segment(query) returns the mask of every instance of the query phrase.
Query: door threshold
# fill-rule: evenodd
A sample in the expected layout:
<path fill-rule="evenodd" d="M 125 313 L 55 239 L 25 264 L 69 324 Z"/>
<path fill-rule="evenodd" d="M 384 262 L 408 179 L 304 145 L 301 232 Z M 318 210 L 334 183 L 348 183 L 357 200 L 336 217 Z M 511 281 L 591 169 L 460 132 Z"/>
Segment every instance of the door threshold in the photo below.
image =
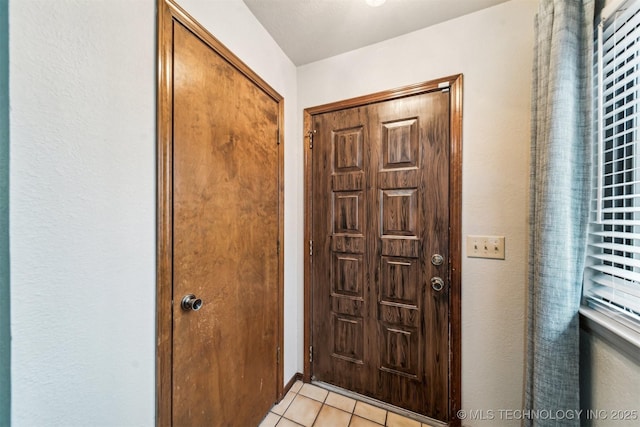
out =
<path fill-rule="evenodd" d="M 423 423 L 431 425 L 433 427 L 447 427 L 448 424 L 414 412 L 390 404 L 382 401 L 359 394 L 325 382 L 312 380 L 311 383 L 317 386 L 336 393 L 380 408 L 414 420 Z"/>

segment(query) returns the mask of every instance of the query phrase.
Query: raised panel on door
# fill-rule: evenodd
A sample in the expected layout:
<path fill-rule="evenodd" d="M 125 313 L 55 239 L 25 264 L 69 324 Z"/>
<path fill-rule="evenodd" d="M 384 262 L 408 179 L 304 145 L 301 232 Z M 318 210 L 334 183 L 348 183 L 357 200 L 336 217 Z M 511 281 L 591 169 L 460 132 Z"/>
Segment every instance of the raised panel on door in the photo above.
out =
<path fill-rule="evenodd" d="M 448 416 L 449 346 L 448 285 L 441 291 L 432 290 L 430 278 L 440 276 L 448 282 L 448 261 L 437 267 L 430 263 L 431 255 L 437 253 L 447 257 L 449 249 L 449 95 L 447 91 L 437 91 L 313 116 L 314 129 L 312 222 L 313 226 L 312 310 L 313 378 L 345 388 L 444 421 Z"/>

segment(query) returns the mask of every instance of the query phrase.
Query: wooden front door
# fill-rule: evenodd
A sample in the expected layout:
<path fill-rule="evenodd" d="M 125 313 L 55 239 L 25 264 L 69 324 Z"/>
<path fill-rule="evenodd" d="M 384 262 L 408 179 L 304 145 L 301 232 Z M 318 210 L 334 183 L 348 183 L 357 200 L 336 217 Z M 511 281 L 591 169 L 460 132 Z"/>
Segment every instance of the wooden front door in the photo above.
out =
<path fill-rule="evenodd" d="M 159 159 L 160 230 L 159 311 L 159 424 L 179 426 L 256 426 L 277 400 L 281 391 L 282 373 L 279 360 L 281 341 L 282 280 L 280 244 L 282 235 L 282 157 L 279 133 L 283 99 L 174 4 L 162 1 L 161 66 L 170 71 L 161 80 L 161 107 Z M 182 305 L 183 298 L 190 295 L 202 301 L 201 308 Z"/>
<path fill-rule="evenodd" d="M 450 421 L 451 329 L 451 233 L 450 207 L 452 202 L 450 182 L 451 142 L 451 92 L 448 83 L 414 95 L 311 115 L 311 128 L 313 133 L 311 218 L 312 366 L 313 379 L 336 385 L 439 420 Z"/>

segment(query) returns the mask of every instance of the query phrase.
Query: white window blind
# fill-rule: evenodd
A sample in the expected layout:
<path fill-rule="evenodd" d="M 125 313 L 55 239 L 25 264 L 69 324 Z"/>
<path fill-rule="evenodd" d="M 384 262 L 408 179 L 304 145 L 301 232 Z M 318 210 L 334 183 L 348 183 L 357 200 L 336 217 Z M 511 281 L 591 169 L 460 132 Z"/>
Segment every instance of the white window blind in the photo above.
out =
<path fill-rule="evenodd" d="M 594 57 L 596 94 L 595 119 L 594 167 L 589 232 L 589 241 L 584 294 L 586 304 L 640 332 L 640 144 L 639 140 L 640 88 L 640 0 L 631 0 L 625 2 L 608 16 L 604 16 L 598 28 L 598 38 Z"/>

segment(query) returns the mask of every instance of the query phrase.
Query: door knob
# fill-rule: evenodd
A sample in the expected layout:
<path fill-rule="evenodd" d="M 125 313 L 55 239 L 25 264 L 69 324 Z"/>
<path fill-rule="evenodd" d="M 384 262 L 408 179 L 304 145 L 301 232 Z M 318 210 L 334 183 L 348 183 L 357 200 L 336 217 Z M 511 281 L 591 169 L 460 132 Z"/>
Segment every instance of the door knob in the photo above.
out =
<path fill-rule="evenodd" d="M 189 294 L 184 297 L 181 302 L 181 308 L 185 311 L 197 311 L 202 307 L 203 303 L 203 302 L 200 298 L 196 298 L 194 294 Z"/>
<path fill-rule="evenodd" d="M 442 290 L 443 289 L 445 284 L 443 279 L 440 277 L 432 277 L 431 280 L 432 287 L 434 290 L 438 292 Z"/>

